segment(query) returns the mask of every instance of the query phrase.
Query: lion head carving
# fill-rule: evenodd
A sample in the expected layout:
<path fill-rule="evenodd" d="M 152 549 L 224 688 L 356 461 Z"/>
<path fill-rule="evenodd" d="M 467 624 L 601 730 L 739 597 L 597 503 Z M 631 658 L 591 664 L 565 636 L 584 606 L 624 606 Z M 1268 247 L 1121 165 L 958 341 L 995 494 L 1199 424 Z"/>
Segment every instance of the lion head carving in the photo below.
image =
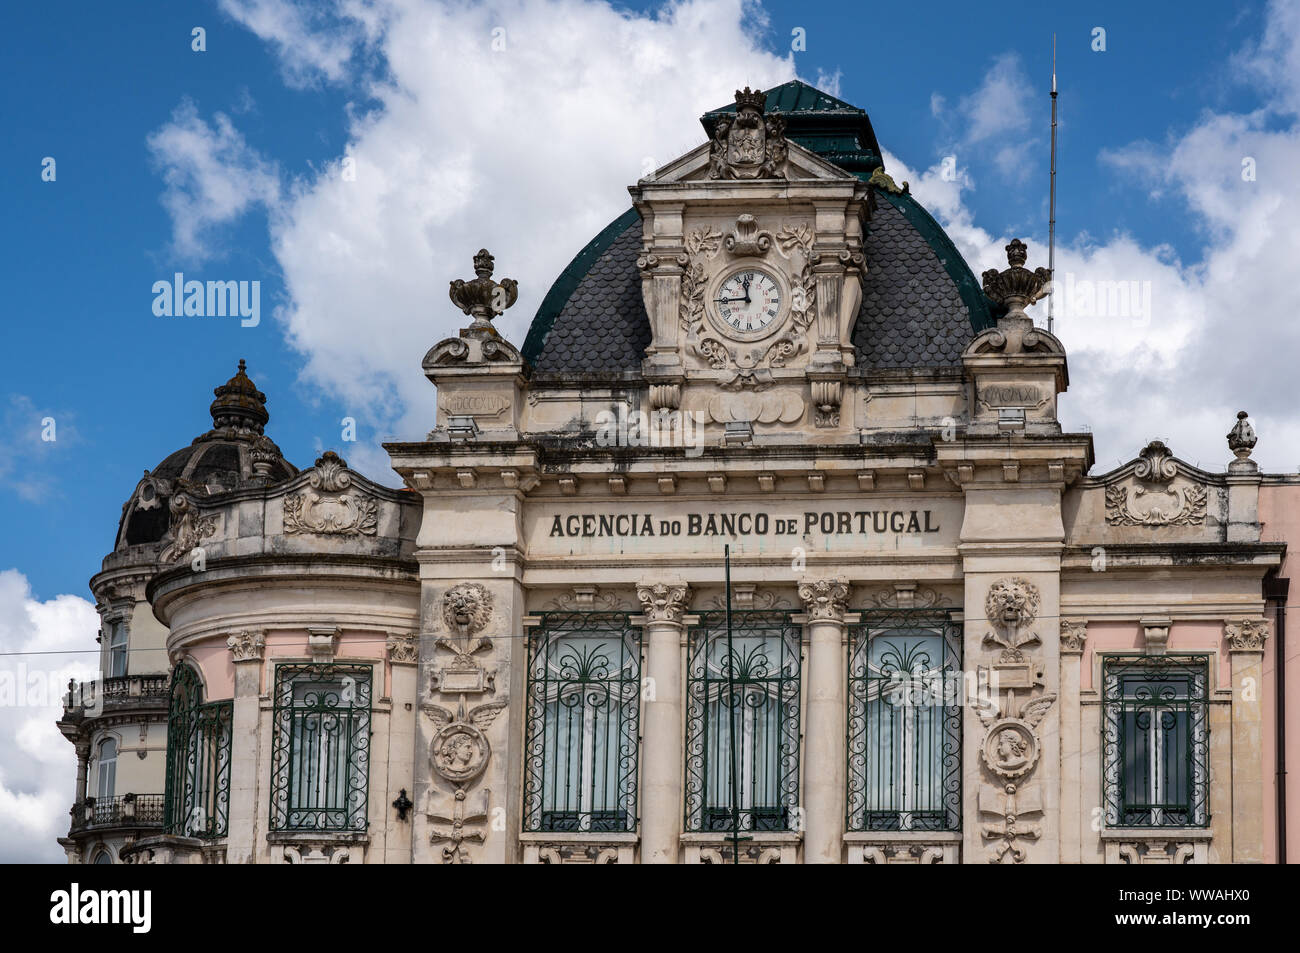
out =
<path fill-rule="evenodd" d="M 447 590 L 442 599 L 442 614 L 444 622 L 453 631 L 471 633 L 476 633 L 484 628 L 491 616 L 492 610 L 492 595 L 481 583 L 460 583 Z"/>
<path fill-rule="evenodd" d="M 1034 621 L 1040 606 L 1040 597 L 1037 588 L 1026 580 L 1017 577 L 999 580 L 991 586 L 986 599 L 986 616 L 993 626 L 1008 626 L 1015 628 L 1026 626 Z"/>

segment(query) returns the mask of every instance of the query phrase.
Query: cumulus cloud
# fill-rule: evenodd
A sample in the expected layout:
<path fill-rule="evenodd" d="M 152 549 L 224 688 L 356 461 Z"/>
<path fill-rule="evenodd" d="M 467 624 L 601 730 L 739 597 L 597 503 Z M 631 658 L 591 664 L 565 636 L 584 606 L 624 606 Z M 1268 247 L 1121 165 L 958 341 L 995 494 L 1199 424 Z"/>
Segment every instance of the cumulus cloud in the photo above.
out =
<path fill-rule="evenodd" d="M 246 141 L 227 116 L 217 112 L 210 122 L 201 117 L 195 102 L 184 100 L 175 109 L 170 119 L 146 139 L 151 156 L 166 185 L 161 200 L 172 221 L 174 250 L 187 260 L 202 261 L 216 253 L 211 239 L 216 228 L 231 223 L 255 206 L 273 207 L 279 198 L 280 181 L 277 167 L 263 159 Z"/>
<path fill-rule="evenodd" d="M 15 569 L 0 571 L 0 694 L 0 862 L 63 862 L 65 855 L 55 840 L 67 832 L 69 813 L 75 794 L 76 759 L 71 745 L 62 737 L 54 724 L 62 712 L 62 694 L 70 677 L 80 680 L 96 677 L 97 667 L 92 637 L 98 626 L 98 616 L 91 602 L 73 595 L 61 595 L 42 602 L 33 598 L 27 578 Z"/>
<path fill-rule="evenodd" d="M 497 274 L 520 281 L 520 301 L 496 323 L 518 343 L 553 279 L 587 240 L 628 207 L 627 185 L 705 140 L 697 116 L 730 100 L 738 83 L 767 88 L 794 77 L 793 58 L 764 51 L 755 39 L 762 10 L 739 0 L 687 0 L 646 16 L 582 0 L 464 5 L 396 0 L 367 6 L 367 40 L 383 69 L 358 66 L 355 79 L 376 107 L 350 115 L 346 153 L 291 188 L 273 217 L 272 244 L 285 278 L 290 304 L 279 314 L 289 341 L 304 356 L 304 378 L 342 398 L 346 411 L 380 431 L 409 436 L 429 429 L 434 392 L 418 369 L 426 348 L 462 326 L 465 318 L 446 299 L 449 280 L 472 275 L 472 254 L 486 244 L 496 257 Z M 309 49 L 318 28 L 282 10 L 278 16 L 240 20 L 279 49 L 291 23 Z M 335 5 L 337 18 L 357 23 L 356 5 Z"/>

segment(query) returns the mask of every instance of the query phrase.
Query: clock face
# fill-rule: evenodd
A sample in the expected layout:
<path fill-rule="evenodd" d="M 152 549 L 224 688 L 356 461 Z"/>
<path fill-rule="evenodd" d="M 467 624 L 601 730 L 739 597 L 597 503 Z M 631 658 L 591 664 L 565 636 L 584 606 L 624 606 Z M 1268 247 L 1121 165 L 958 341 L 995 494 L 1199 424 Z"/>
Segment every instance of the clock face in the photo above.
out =
<path fill-rule="evenodd" d="M 773 327 L 782 313 L 782 288 L 774 277 L 762 270 L 755 268 L 748 268 L 733 273 L 719 285 L 715 298 L 716 313 L 729 330 L 743 337 L 755 336 Z"/>

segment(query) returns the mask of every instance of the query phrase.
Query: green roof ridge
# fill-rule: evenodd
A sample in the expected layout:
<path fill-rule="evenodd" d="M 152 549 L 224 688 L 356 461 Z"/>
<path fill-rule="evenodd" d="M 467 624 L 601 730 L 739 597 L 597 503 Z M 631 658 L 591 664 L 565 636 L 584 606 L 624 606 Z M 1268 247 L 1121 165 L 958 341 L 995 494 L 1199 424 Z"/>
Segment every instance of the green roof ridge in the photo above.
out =
<path fill-rule="evenodd" d="M 556 279 L 541 304 L 531 324 L 522 349 L 523 356 L 531 363 L 535 363 L 553 326 L 556 319 L 582 279 L 589 272 L 591 267 L 624 231 L 641 218 L 639 212 L 633 206 L 614 220 L 583 247 Z"/>

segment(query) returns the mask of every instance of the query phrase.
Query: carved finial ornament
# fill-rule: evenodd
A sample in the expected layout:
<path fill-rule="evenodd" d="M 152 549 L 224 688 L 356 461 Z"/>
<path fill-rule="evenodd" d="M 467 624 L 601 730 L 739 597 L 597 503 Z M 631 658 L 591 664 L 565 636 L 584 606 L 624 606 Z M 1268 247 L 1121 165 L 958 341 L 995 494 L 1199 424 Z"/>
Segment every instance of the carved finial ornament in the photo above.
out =
<path fill-rule="evenodd" d="M 1237 421 L 1226 437 L 1230 449 L 1239 460 L 1244 460 L 1249 458 L 1253 449 L 1257 442 L 1257 438 L 1254 429 L 1248 421 L 1248 413 L 1244 410 L 1237 413 Z"/>
<path fill-rule="evenodd" d="M 1045 268 L 1040 267 L 1030 272 L 1024 265 L 1027 259 L 1027 245 L 1018 239 L 1014 239 L 1005 247 L 1009 265 L 1007 269 L 999 272 L 995 269 L 986 270 L 982 276 L 984 293 L 993 301 L 1008 308 L 1007 318 L 1026 317 L 1024 308 L 1034 303 L 1050 291 L 1051 273 Z"/>
<path fill-rule="evenodd" d="M 474 257 L 475 279 L 468 281 L 457 279 L 450 282 L 449 294 L 450 300 L 474 321 L 461 333 L 476 336 L 497 337 L 497 332 L 490 322 L 494 317 L 502 313 L 516 302 L 518 295 L 518 283 L 512 279 L 503 279 L 499 282 L 493 280 L 494 258 L 486 249 L 482 249 Z"/>

